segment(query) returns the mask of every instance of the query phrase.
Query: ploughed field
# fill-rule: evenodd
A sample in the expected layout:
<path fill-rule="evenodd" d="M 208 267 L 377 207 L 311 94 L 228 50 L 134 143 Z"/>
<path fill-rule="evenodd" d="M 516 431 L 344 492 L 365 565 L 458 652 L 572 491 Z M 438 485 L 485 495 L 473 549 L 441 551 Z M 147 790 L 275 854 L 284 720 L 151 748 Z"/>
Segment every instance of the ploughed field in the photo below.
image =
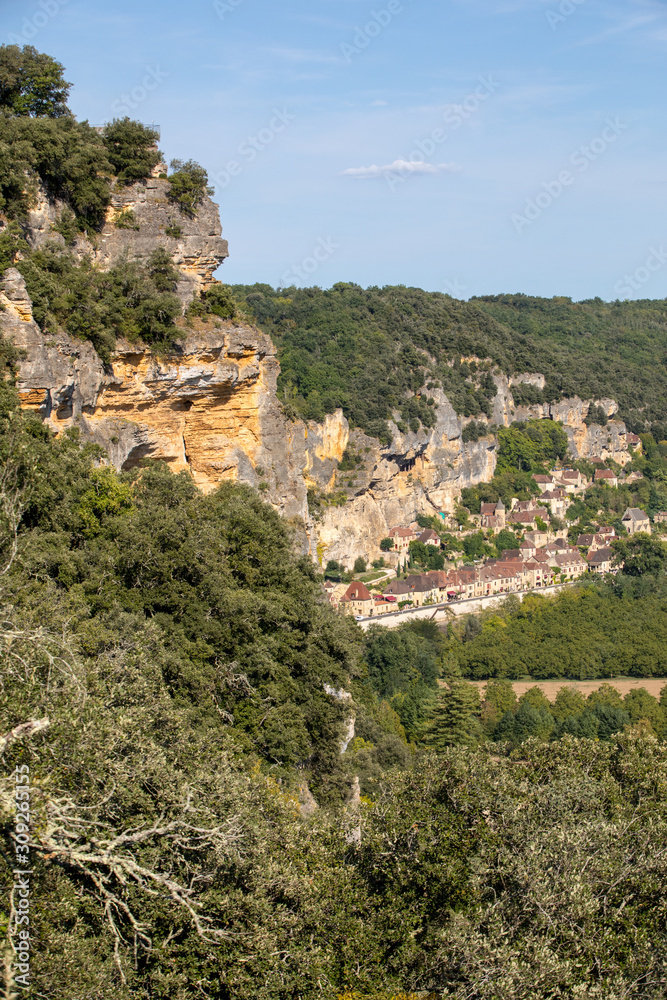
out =
<path fill-rule="evenodd" d="M 545 680 L 513 681 L 512 686 L 518 698 L 530 688 L 537 687 L 541 689 L 549 701 L 553 702 L 562 687 L 573 687 L 580 691 L 585 697 L 603 684 L 609 684 L 616 688 L 623 698 L 631 690 L 642 688 L 654 697 L 659 698 L 661 690 L 667 685 L 667 678 L 640 678 L 621 677 L 609 679 L 604 678 L 582 681 L 566 680 Z M 482 697 L 487 681 L 483 680 L 471 682 L 478 686 Z"/>

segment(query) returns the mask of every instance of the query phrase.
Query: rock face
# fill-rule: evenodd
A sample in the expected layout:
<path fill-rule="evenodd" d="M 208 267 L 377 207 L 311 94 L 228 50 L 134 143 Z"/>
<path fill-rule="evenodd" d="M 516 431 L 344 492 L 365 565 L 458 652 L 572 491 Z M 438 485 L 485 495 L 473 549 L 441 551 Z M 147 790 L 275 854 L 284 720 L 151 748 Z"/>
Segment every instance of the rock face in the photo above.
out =
<path fill-rule="evenodd" d="M 627 443 L 627 429 L 622 421 L 612 419 L 618 408 L 617 403 L 611 399 L 582 401 L 578 396 L 549 404 L 516 408 L 512 419 L 517 421 L 531 419 L 552 419 L 561 423 L 569 439 L 570 450 L 575 459 L 599 457 L 605 460 L 611 459 L 622 465 L 626 464 L 630 459 Z M 586 426 L 585 420 L 592 405 L 596 405 L 603 409 L 610 419 L 606 427 L 596 425 Z"/>
<path fill-rule="evenodd" d="M 103 269 L 111 268 L 125 253 L 130 258 L 145 258 L 159 246 L 164 247 L 182 274 L 176 292 L 185 306 L 197 292 L 211 285 L 214 272 L 229 254 L 227 241 L 221 238 L 221 225 L 218 207 L 209 197 L 205 197 L 194 219 L 184 215 L 168 199 L 169 182 L 156 176 L 114 191 L 107 215 L 107 220 L 100 234 L 92 241 L 83 235 L 77 239 L 73 249 L 78 257 L 88 256 Z M 42 246 L 47 240 L 63 240 L 52 229 L 64 207 L 62 203 L 49 201 L 42 192 L 37 204 L 28 216 L 29 240 L 34 247 Z M 139 228 L 120 228 L 116 225 L 123 212 L 133 212 L 136 221 L 130 224 Z M 175 237 L 166 234 L 167 227 L 179 227 L 182 233 Z"/>
<path fill-rule="evenodd" d="M 198 486 L 207 493 L 225 479 L 241 480 L 258 487 L 285 516 L 298 519 L 305 526 L 307 516 L 303 425 L 288 425 L 282 416 L 275 392 L 278 367 L 272 342 L 252 327 L 219 321 L 214 328 L 202 327 L 187 334 L 178 353 L 161 358 L 133 345 L 119 343 L 107 371 L 90 344 L 70 339 L 65 333 L 47 341 L 32 319 L 21 276 L 12 268 L 4 277 L 4 296 L 14 309 L 3 314 L 3 326 L 27 355 L 21 365 L 19 392 L 24 407 L 36 410 L 58 434 L 72 425 L 108 451 L 111 461 L 120 469 L 132 468 L 146 457 L 166 460 L 175 471 L 189 470 Z"/>
<path fill-rule="evenodd" d="M 119 342 L 107 368 L 89 343 L 72 339 L 64 332 L 46 339 L 33 319 L 31 304 L 21 274 L 11 267 L 0 282 L 0 328 L 25 352 L 18 385 L 23 405 L 36 411 L 58 433 L 75 425 L 87 439 L 100 443 L 118 469 L 130 469 L 146 458 L 163 459 L 176 471 L 187 470 L 205 493 L 229 478 L 251 484 L 294 525 L 298 544 L 322 564 L 333 558 L 350 567 L 359 554 L 369 561 L 380 556 L 379 542 L 394 525 L 409 523 L 418 515 L 452 511 L 463 488 L 492 478 L 497 463 L 496 437 L 491 433 L 474 442 L 462 442 L 464 423 L 441 390 L 433 390 L 435 426 L 403 434 L 395 421 L 389 424 L 393 440 L 386 446 L 350 427 L 341 410 L 326 417 L 322 424 L 287 421 L 275 393 L 279 366 L 272 341 L 249 324 L 216 320 L 184 327 L 180 347 L 168 356 L 157 356 L 145 347 Z M 214 271 L 227 254 L 217 207 L 207 198 L 194 221 L 183 217 L 167 199 L 168 182 L 155 177 L 116 192 L 104 229 L 94 244 L 82 236 L 74 252 L 88 255 L 106 269 L 123 257 L 146 257 L 158 246 L 166 247 L 182 273 L 178 291 L 184 305 L 211 282 Z M 497 374 L 492 422 L 502 426 L 535 417 L 561 421 L 575 457 L 610 457 L 622 464 L 628 459 L 625 425 L 612 419 L 605 428 L 584 424 L 591 402 L 573 399 L 533 407 L 515 407 L 511 385 L 524 383 L 543 389 L 544 375 L 526 373 L 510 379 Z M 30 242 L 36 247 L 55 237 L 52 228 L 62 207 L 43 199 L 30 216 Z M 122 211 L 132 211 L 138 230 L 114 226 Z M 617 408 L 613 400 L 595 401 L 612 418 Z M 168 226 L 181 226 L 181 236 L 166 236 Z"/>

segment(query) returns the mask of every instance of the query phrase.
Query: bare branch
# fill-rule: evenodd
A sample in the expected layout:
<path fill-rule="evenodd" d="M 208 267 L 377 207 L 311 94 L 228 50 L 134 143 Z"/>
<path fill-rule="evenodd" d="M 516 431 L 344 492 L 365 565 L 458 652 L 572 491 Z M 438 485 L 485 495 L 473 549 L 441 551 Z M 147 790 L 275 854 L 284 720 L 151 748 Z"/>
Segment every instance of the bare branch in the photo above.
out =
<path fill-rule="evenodd" d="M 43 718 L 38 720 L 30 720 L 20 724 L 10 731 L 0 737 L 0 754 L 4 753 L 5 749 L 10 745 L 17 740 L 31 737 L 38 732 L 42 731 L 50 725 L 49 718 Z"/>

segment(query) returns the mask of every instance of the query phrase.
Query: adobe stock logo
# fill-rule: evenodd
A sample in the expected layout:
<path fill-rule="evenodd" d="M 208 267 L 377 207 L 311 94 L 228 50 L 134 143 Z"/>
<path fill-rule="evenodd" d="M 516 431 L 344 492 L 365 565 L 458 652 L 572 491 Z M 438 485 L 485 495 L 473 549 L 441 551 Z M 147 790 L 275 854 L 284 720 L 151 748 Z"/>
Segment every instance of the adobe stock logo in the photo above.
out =
<path fill-rule="evenodd" d="M 575 183 L 577 177 L 570 169 L 562 169 L 553 180 L 542 181 L 542 189 L 532 198 L 526 199 L 523 214 L 513 213 L 510 219 L 517 233 L 521 233 L 525 228 L 531 226 L 554 202 L 560 198 L 566 189 Z M 569 156 L 569 164 L 577 169 L 578 173 L 584 173 L 628 127 L 617 117 L 606 120 L 606 128 L 586 145 L 582 145 Z"/>
<path fill-rule="evenodd" d="M 21 34 L 11 33 L 8 38 L 8 44 L 13 45 L 23 46 L 36 36 L 40 30 L 46 26 L 50 20 L 57 16 L 61 8 L 67 4 L 70 0 L 39 0 L 38 7 L 41 8 L 29 18 L 24 18 L 21 28 Z"/>
<path fill-rule="evenodd" d="M 635 271 L 630 274 L 625 274 L 622 279 L 615 283 L 614 290 L 618 296 L 629 298 L 651 279 L 653 275 L 667 264 L 667 252 L 661 243 L 660 248 L 650 247 L 648 255 L 643 265 L 637 267 Z"/>
<path fill-rule="evenodd" d="M 344 42 L 340 43 L 340 49 L 346 64 L 350 65 L 354 56 L 361 54 L 371 43 L 374 38 L 378 37 L 381 33 L 392 21 L 396 15 L 403 12 L 404 8 L 400 0 L 390 0 L 386 7 L 378 11 L 372 11 L 370 20 L 362 27 L 357 27 L 353 39 L 352 44 Z"/>
<path fill-rule="evenodd" d="M 255 134 L 248 136 L 238 146 L 236 151 L 238 156 L 243 158 L 246 164 L 250 164 L 295 120 L 297 116 L 286 109 L 273 108 L 273 116 L 267 126 L 261 129 Z M 232 159 L 225 164 L 223 169 L 211 175 L 210 179 L 220 190 L 228 187 L 234 177 L 238 176 L 243 172 L 244 164 L 240 160 Z"/>
<path fill-rule="evenodd" d="M 559 24 L 563 23 L 576 12 L 577 8 L 583 4 L 586 0 L 563 0 L 556 9 L 549 10 L 545 12 L 546 19 L 553 32 Z"/>
<path fill-rule="evenodd" d="M 244 2 L 244 0 L 214 0 L 213 7 L 217 14 L 220 20 L 224 20 L 226 14 L 230 13 Z"/>
<path fill-rule="evenodd" d="M 147 66 L 145 75 L 142 80 L 140 85 L 134 87 L 131 91 L 123 93 L 111 103 L 111 108 L 114 113 L 120 116 L 126 116 L 138 108 L 141 103 L 146 100 L 150 93 L 156 90 L 169 74 L 161 70 L 159 66 L 153 67 Z"/>

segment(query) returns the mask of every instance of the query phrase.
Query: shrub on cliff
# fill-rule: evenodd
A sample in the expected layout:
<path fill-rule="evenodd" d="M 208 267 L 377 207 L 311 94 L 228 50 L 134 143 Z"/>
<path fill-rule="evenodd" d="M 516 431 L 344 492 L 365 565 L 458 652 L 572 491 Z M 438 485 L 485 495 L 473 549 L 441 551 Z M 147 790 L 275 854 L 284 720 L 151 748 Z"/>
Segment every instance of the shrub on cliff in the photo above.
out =
<path fill-rule="evenodd" d="M 592 404 L 584 420 L 586 426 L 598 425 L 604 427 L 607 425 L 609 419 L 605 410 L 600 405 Z"/>
<path fill-rule="evenodd" d="M 10 116 L 2 118 L 2 135 L 0 139 L 0 209 L 11 218 L 23 219 L 35 203 L 39 187 L 43 188 L 51 199 L 61 199 L 74 211 L 79 229 L 99 229 L 104 221 L 106 209 L 110 202 L 110 174 L 113 168 L 107 158 L 106 149 L 99 134 L 85 122 L 80 123 L 70 116 L 55 118 L 38 118 Z"/>
<path fill-rule="evenodd" d="M 196 215 L 197 209 L 207 195 L 212 195 L 214 189 L 208 185 L 208 176 L 206 170 L 194 160 L 183 161 L 175 158 L 170 165 L 173 173 L 169 175 L 169 185 L 168 198 L 178 207 L 182 214 L 192 217 Z"/>
<path fill-rule="evenodd" d="M 208 315 L 214 315 L 224 319 L 233 319 L 237 314 L 237 308 L 230 287 L 219 282 L 216 282 L 207 289 L 200 292 L 198 297 L 194 298 L 187 310 L 188 316 L 204 317 Z"/>
<path fill-rule="evenodd" d="M 472 420 L 463 427 L 462 434 L 462 441 L 465 443 L 472 442 L 476 442 L 482 437 L 490 433 L 490 429 L 488 425 L 483 422 Z"/>
<path fill-rule="evenodd" d="M 122 119 L 115 119 L 105 126 L 103 135 L 108 157 L 120 184 L 127 185 L 150 176 L 155 166 L 161 162 L 163 155 L 157 147 L 159 136 L 157 131 L 137 121 L 126 117 Z"/>
<path fill-rule="evenodd" d="M 71 254 L 54 244 L 48 244 L 17 262 L 32 300 L 35 319 L 45 333 L 54 332 L 60 325 L 72 336 L 91 341 L 101 358 L 108 362 L 118 336 L 162 347 L 172 346 L 178 334 L 174 321 L 181 311 L 180 301 L 173 293 L 178 273 L 167 253 L 160 248 L 153 252 L 146 263 L 123 259 L 105 273 L 85 259 L 80 262 Z"/>

